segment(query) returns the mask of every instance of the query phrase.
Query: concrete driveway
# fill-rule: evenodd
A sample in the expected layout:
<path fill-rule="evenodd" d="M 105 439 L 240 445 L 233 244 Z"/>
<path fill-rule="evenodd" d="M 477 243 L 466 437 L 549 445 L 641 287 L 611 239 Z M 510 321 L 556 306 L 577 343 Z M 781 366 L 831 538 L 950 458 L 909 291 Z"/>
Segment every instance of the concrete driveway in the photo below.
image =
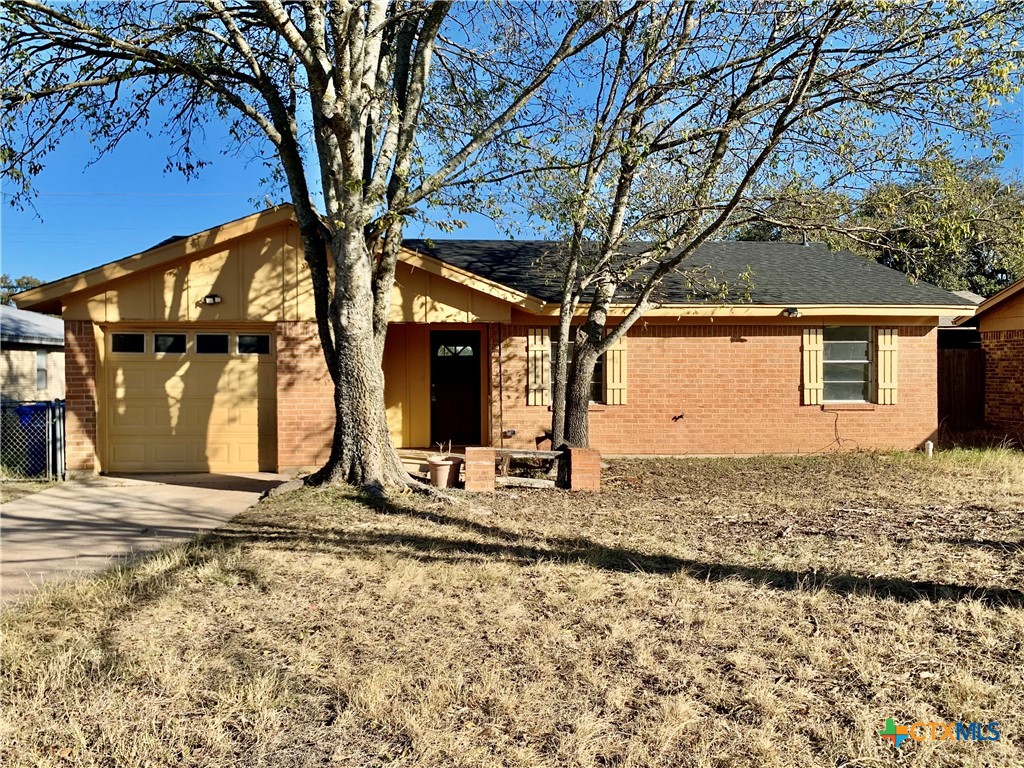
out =
<path fill-rule="evenodd" d="M 73 481 L 3 504 L 0 510 L 0 604 L 31 594 L 40 584 L 96 571 L 127 558 L 190 538 L 203 531 L 217 527 L 255 503 L 264 491 L 285 481 L 286 477 L 267 473 L 237 475 L 188 474 L 121 477 L 100 477 Z"/>

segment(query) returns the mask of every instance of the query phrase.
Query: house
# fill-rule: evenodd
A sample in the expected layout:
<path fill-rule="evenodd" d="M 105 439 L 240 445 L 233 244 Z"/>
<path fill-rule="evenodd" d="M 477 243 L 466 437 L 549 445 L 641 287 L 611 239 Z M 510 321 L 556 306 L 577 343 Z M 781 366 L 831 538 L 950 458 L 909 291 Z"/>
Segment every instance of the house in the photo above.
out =
<path fill-rule="evenodd" d="M 60 318 L 0 305 L 0 393 L 4 400 L 35 401 L 59 399 L 64 397 L 64 327 Z"/>
<path fill-rule="evenodd" d="M 605 454 L 716 454 L 797 453 L 843 448 L 916 448 L 937 432 L 936 331 L 940 316 L 973 312 L 963 299 L 865 260 L 818 245 L 713 242 L 700 250 L 698 259 L 722 277 L 752 271 L 749 301 L 724 305 L 698 301 L 680 280 L 666 286 L 655 309 L 603 360 L 595 381 L 591 421 L 592 445 Z M 70 470 L 107 472 L 296 470 L 324 460 L 333 422 L 330 382 L 318 346 L 311 291 L 290 206 L 258 213 L 25 292 L 17 298 L 23 308 L 64 314 L 67 357 L 68 466 Z M 384 358 L 388 420 L 398 447 L 428 447 L 439 441 L 512 447 L 543 447 L 550 420 L 550 360 L 558 309 L 556 280 L 535 264 L 552 244 L 508 241 L 407 241 L 398 265 Z"/>
<path fill-rule="evenodd" d="M 984 417 L 988 424 L 1012 435 L 1024 436 L 1024 279 L 1009 286 L 985 300 L 978 306 L 975 314 L 961 319 L 960 324 L 964 327 L 976 327 L 980 337 L 981 347 L 984 351 Z"/>

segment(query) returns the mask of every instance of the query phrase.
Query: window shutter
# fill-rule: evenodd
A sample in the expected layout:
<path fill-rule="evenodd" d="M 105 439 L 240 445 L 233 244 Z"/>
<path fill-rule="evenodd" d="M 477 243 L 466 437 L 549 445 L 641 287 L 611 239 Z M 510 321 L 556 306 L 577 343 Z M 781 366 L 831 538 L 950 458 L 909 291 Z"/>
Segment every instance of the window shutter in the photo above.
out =
<path fill-rule="evenodd" d="M 551 386 L 550 377 L 551 353 L 550 330 L 546 328 L 537 328 L 527 330 L 527 355 L 528 377 L 527 405 L 550 405 L 551 399 Z"/>
<path fill-rule="evenodd" d="M 605 403 L 611 405 L 622 405 L 627 404 L 627 337 L 623 336 L 605 352 L 604 375 Z"/>
<path fill-rule="evenodd" d="M 823 403 L 823 328 L 804 328 L 803 333 L 803 405 L 819 405 Z"/>
<path fill-rule="evenodd" d="M 878 328 L 877 333 L 877 404 L 892 405 L 897 404 L 897 368 L 898 328 Z"/>

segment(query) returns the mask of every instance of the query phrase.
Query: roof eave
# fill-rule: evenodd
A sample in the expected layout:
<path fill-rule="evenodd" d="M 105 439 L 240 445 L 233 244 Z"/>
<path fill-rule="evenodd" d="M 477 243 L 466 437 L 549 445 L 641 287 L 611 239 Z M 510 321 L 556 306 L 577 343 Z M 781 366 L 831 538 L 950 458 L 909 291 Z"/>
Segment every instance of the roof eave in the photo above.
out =
<path fill-rule="evenodd" d="M 1022 291 L 1024 291 L 1024 279 L 1017 281 L 991 296 L 976 306 L 976 310 L 972 315 L 957 319 L 958 324 L 972 317 L 979 317 L 995 308 L 999 305 L 1015 296 Z"/>
<path fill-rule="evenodd" d="M 857 304 L 841 305 L 837 304 L 821 305 L 794 304 L 661 304 L 643 313 L 649 317 L 782 317 L 787 309 L 794 308 L 799 310 L 799 318 L 813 317 L 817 318 L 841 316 L 846 317 L 913 317 L 968 316 L 974 312 L 974 305 L 869 305 Z M 617 304 L 610 307 L 609 314 L 616 317 L 624 316 L 633 309 L 633 304 Z M 553 303 L 546 306 L 542 314 L 558 314 L 558 303 Z M 580 304 L 576 313 L 587 313 L 590 305 Z"/>
<path fill-rule="evenodd" d="M 41 346 L 63 347 L 65 342 L 63 338 L 58 339 L 51 337 L 1 335 L 0 339 L 3 343 L 12 344 L 31 344 Z"/>
<path fill-rule="evenodd" d="M 543 300 L 499 283 L 410 248 L 403 247 L 399 253 L 399 259 L 408 266 L 423 269 L 431 273 L 534 313 L 543 314 L 550 305 Z"/>
<path fill-rule="evenodd" d="M 75 293 L 100 286 L 107 282 L 153 269 L 245 235 L 294 219 L 291 204 L 285 204 L 199 232 L 159 247 L 149 249 L 132 255 L 16 294 L 12 297 L 18 308 L 40 311 L 59 311 L 64 298 Z"/>

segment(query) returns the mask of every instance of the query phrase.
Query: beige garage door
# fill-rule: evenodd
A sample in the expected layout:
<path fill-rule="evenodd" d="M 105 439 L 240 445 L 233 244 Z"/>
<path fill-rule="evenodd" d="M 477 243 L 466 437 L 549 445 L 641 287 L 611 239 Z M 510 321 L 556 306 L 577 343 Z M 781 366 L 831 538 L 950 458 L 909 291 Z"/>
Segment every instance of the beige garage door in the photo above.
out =
<path fill-rule="evenodd" d="M 172 330 L 108 330 L 106 363 L 107 395 L 105 404 L 106 470 L 114 472 L 240 472 L 273 471 L 276 467 L 276 405 L 273 336 L 265 331 L 188 331 Z"/>

